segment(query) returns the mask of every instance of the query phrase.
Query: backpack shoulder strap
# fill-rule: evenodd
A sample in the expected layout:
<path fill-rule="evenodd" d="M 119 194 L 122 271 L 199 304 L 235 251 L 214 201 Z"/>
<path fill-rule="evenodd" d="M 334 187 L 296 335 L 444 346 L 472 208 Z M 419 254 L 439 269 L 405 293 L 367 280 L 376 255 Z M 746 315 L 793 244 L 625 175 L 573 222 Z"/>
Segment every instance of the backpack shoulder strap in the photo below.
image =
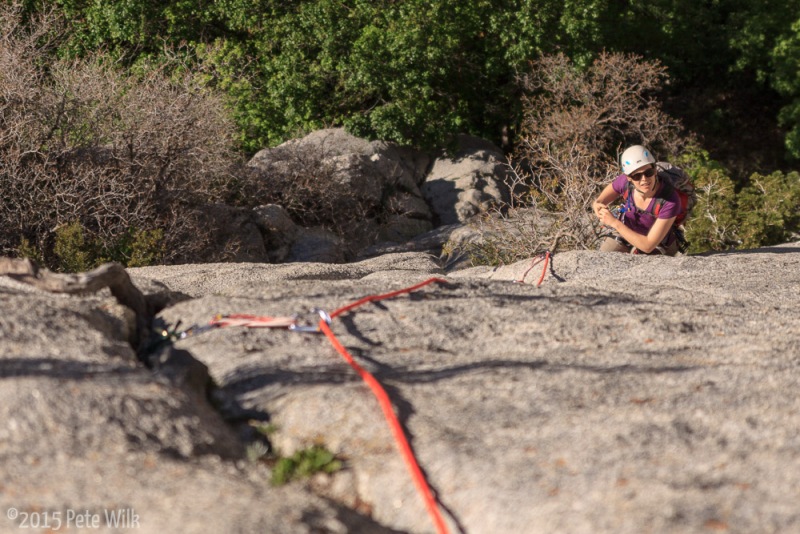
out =
<path fill-rule="evenodd" d="M 664 184 L 659 196 L 655 197 L 655 203 L 652 211 L 646 211 L 657 217 L 666 201 L 666 197 L 672 196 L 673 186 L 668 180 L 662 180 L 663 184 Z M 626 205 L 626 210 L 635 208 L 633 201 L 633 194 L 634 187 L 632 183 L 628 182 L 626 189 L 623 193 L 622 197 Z"/>
<path fill-rule="evenodd" d="M 666 198 L 672 196 L 674 189 L 673 185 L 667 180 L 662 179 L 663 186 L 659 194 L 655 199 L 656 202 L 654 208 L 653 213 L 657 219 L 659 212 L 663 206 L 666 202 Z"/>
<path fill-rule="evenodd" d="M 625 187 L 625 191 L 622 192 L 622 200 L 627 201 L 633 191 L 633 184 L 629 182 L 628 181 Z"/>
<path fill-rule="evenodd" d="M 635 208 L 633 201 L 633 193 L 634 187 L 632 183 L 628 180 L 625 190 L 622 195 L 622 198 L 625 206 L 625 210 L 629 211 Z"/>

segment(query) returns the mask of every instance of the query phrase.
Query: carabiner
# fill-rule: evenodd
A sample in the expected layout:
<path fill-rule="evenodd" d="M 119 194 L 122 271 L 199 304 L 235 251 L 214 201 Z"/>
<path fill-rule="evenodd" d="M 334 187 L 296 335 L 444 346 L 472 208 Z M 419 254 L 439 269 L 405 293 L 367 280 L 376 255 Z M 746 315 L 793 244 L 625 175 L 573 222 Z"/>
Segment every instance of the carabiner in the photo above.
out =
<path fill-rule="evenodd" d="M 319 325 L 301 325 L 294 323 L 288 327 L 288 329 L 295 332 L 306 333 L 320 333 Z M 329 325 L 331 324 L 331 318 L 328 313 L 323 310 L 319 308 L 311 308 L 310 313 L 318 315 L 322 321 Z"/>

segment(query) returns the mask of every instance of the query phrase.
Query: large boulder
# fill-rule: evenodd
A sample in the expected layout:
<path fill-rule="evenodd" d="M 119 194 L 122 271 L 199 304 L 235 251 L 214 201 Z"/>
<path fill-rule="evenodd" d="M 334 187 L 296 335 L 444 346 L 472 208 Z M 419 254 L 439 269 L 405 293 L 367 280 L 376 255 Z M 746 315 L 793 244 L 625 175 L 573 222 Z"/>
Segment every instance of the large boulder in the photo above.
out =
<path fill-rule="evenodd" d="M 268 169 L 273 165 L 280 164 L 293 155 L 302 154 L 318 154 L 322 159 L 333 158 L 343 170 L 355 170 L 363 172 L 379 184 L 381 189 L 388 186 L 414 193 L 423 182 L 430 160 L 425 153 L 384 141 L 370 141 L 351 135 L 342 128 L 330 128 L 313 132 L 302 138 L 291 140 L 277 147 L 261 150 L 253 156 L 248 165 L 255 168 Z M 366 186 L 366 190 L 370 191 L 373 186 Z"/>
<path fill-rule="evenodd" d="M 345 249 L 342 243 L 342 238 L 330 231 L 320 227 L 302 228 L 292 245 L 287 261 L 292 262 L 307 262 L 340 263 L 346 261 L 346 256 Z"/>
<path fill-rule="evenodd" d="M 314 306 L 330 312 L 366 296 L 384 294 L 437 276 L 448 283 L 428 285 L 409 295 L 363 305 L 335 318 L 330 326 L 344 347 L 383 383 L 452 532 L 790 532 L 799 530 L 797 475 L 800 465 L 798 378 L 800 243 L 744 252 L 669 258 L 580 251 L 557 254 L 548 263 L 527 260 L 499 268 L 477 267 L 447 273 L 431 254 L 390 254 L 355 263 L 213 264 L 129 269 L 138 287 L 179 296 L 158 317 L 169 325 L 204 325 L 217 314 L 299 315 L 302 322 L 315 323 L 306 312 Z M 130 334 L 106 296 L 53 297 L 6 280 L 0 287 L 3 303 L 0 397 L 6 400 L 3 475 L 15 485 L 0 497 L 6 509 L 29 511 L 131 507 L 141 518 L 142 531 L 381 532 L 431 532 L 432 526 L 374 398 L 349 366 L 320 334 L 261 329 L 219 328 L 178 340 L 171 347 L 205 368 L 216 385 L 206 401 L 192 386 L 141 366 L 126 342 Z M 268 425 L 272 453 L 287 456 L 312 446 L 323 446 L 343 460 L 343 469 L 277 488 L 268 483 L 272 463 L 245 461 L 246 430 L 254 420 Z"/>
<path fill-rule="evenodd" d="M 597 533 L 762 531 L 767 517 L 770 531 L 788 532 L 800 529 L 800 517 L 795 513 L 800 446 L 795 428 L 800 424 L 800 400 L 793 394 L 800 380 L 792 371 L 800 345 L 800 322 L 795 295 L 800 287 L 800 248 L 789 246 L 742 253 L 670 258 L 587 252 L 558 253 L 547 265 L 529 260 L 501 268 L 472 268 L 448 274 L 427 254 L 395 254 L 346 265 L 316 264 L 248 267 L 217 266 L 211 278 L 206 266 L 140 269 L 136 275 L 150 277 L 193 297 L 163 312 L 167 321 L 203 322 L 216 313 L 240 311 L 268 315 L 301 313 L 314 305 L 330 311 L 364 296 L 385 293 L 435 276 L 448 278 L 449 286 L 431 285 L 414 294 L 361 307 L 332 322 L 341 343 L 388 388 L 396 410 L 454 532 L 593 532 Z M 378 524 L 402 532 L 429 532 L 433 529 L 372 396 L 323 338 L 283 331 L 219 330 L 179 343 L 207 365 L 232 413 L 268 413 L 275 430 L 271 443 L 284 454 L 321 443 L 347 460 L 344 472 L 312 478 L 307 488 L 349 508 L 366 511 Z M 533 283 L 544 272 L 544 284 L 538 290 Z"/>
<path fill-rule="evenodd" d="M 205 236 L 196 236 L 197 239 L 207 239 L 207 246 L 203 253 L 205 261 L 258 262 L 269 261 L 269 255 L 265 243 L 264 237 L 251 210 L 219 204 L 207 207 L 201 215 L 206 222 L 205 226 L 207 230 Z"/>
<path fill-rule="evenodd" d="M 275 204 L 266 204 L 253 209 L 254 221 L 261 233 L 271 263 L 279 263 L 285 261 L 289 256 L 292 246 L 301 232 L 301 228 L 295 224 L 288 213 L 282 206 Z"/>
<path fill-rule="evenodd" d="M 418 187 L 424 180 L 429 158 L 422 152 L 381 141 L 368 141 L 354 136 L 339 128 L 316 131 L 303 138 L 289 141 L 277 147 L 263 150 L 255 154 L 247 165 L 267 180 L 273 172 L 285 172 L 288 167 L 314 164 L 327 170 L 327 188 L 342 188 L 350 193 L 364 212 L 376 213 L 376 218 L 365 220 L 346 229 L 345 242 L 338 245 L 344 253 L 348 248 L 354 251 L 372 245 L 377 241 L 404 241 L 432 229 L 432 214 Z M 293 255 L 291 259 L 302 260 L 301 256 Z"/>
<path fill-rule="evenodd" d="M 508 192 L 505 182 L 507 171 L 506 159 L 501 150 L 491 143 L 478 138 L 463 135 L 458 138 L 458 148 L 454 155 L 444 155 L 436 159 L 426 177 L 422 190 L 422 194 L 431 206 L 435 216 L 435 223 L 444 225 L 467 222 L 484 211 L 508 201 Z"/>
<path fill-rule="evenodd" d="M 501 204 L 507 197 L 504 186 L 505 166 L 502 152 L 489 142 L 468 136 L 459 136 L 460 149 L 452 155 L 439 154 L 435 159 L 421 151 L 382 141 L 370 141 L 356 137 L 339 128 L 315 131 L 303 138 L 289 141 L 277 147 L 261 150 L 249 161 L 243 181 L 280 179 L 277 191 L 283 192 L 286 185 L 298 183 L 297 177 L 313 177 L 298 186 L 300 190 L 285 193 L 296 205 L 289 207 L 267 202 L 250 209 L 219 204 L 205 206 L 192 214 L 192 235 L 187 237 L 185 250 L 172 251 L 178 262 L 199 261 L 263 262 L 348 261 L 365 256 L 372 247 L 401 247 L 443 225 L 463 224 L 482 211 Z M 315 220 L 305 225 L 289 216 L 292 208 Z M 250 198 L 250 205 L 258 204 L 259 198 Z M 261 188 L 248 182 L 256 192 Z"/>
<path fill-rule="evenodd" d="M 345 259 L 368 255 L 368 250 L 375 247 L 403 246 L 423 234 L 433 231 L 437 226 L 464 223 L 482 211 L 502 204 L 508 197 L 504 183 L 506 168 L 503 152 L 488 141 L 468 136 L 459 136 L 459 149 L 451 155 L 442 154 L 434 159 L 420 151 L 381 141 L 368 141 L 354 136 L 339 128 L 315 131 L 303 138 L 289 141 L 277 147 L 263 150 L 254 155 L 248 165 L 265 180 L 270 180 L 270 173 L 283 173 L 308 165 L 326 169 L 326 188 L 342 188 L 350 192 L 364 211 L 374 216 L 355 219 L 340 235 L 343 239 L 338 245 Z M 265 233 L 269 258 L 281 261 L 329 261 L 330 255 L 319 256 L 291 254 L 293 240 L 302 234 L 290 228 L 280 235 L 274 226 Z M 263 231 L 268 225 L 259 224 Z"/>
<path fill-rule="evenodd" d="M 245 462 L 243 441 L 216 408 L 193 388 L 143 367 L 128 342 L 130 331 L 110 295 L 75 297 L 52 296 L 0 276 L 0 298 L 4 312 L 0 322 L 0 410 L 3 422 L 0 433 L 3 480 L 10 481 L 0 494 L 2 531 L 70 532 L 88 529 L 99 532 L 135 531 L 145 533 L 264 532 L 293 534 L 299 532 L 381 532 L 379 524 L 314 495 L 297 486 L 274 488 L 265 483 L 270 473 L 263 465 Z M 185 362 L 191 369 L 200 362 L 190 357 Z"/>

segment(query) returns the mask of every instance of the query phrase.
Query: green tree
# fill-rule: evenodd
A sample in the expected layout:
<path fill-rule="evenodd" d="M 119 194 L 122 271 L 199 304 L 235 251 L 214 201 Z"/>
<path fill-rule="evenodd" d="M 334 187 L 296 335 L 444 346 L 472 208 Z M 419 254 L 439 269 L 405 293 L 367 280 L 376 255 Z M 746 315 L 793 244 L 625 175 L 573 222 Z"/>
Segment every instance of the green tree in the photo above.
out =
<path fill-rule="evenodd" d="M 91 0 L 42 0 L 40 9 L 56 8 L 70 23 L 70 36 L 61 51 L 72 56 L 82 56 L 91 51 L 102 49 L 130 64 L 147 57 L 158 57 L 164 53 L 166 46 L 175 46 L 183 42 L 194 43 L 210 39 L 224 31 L 223 27 L 217 23 L 216 14 L 213 4 L 202 0 L 173 0 L 166 2 L 157 2 L 142 0 L 119 0 L 111 2 L 103 2 Z"/>
<path fill-rule="evenodd" d="M 69 20 L 70 36 L 60 50 L 74 58 L 102 48 L 127 65 L 158 63 L 167 56 L 182 55 L 184 63 L 202 62 L 205 80 L 224 90 L 239 128 L 241 145 L 250 152 L 321 127 L 345 125 L 357 134 L 423 146 L 440 145 L 456 132 L 467 132 L 501 142 L 504 132 L 513 132 L 522 115 L 517 75 L 542 54 L 560 52 L 586 70 L 601 51 L 633 53 L 668 67 L 673 91 L 697 126 L 718 137 L 743 129 L 749 116 L 731 111 L 732 95 L 745 94 L 753 101 L 785 100 L 778 106 L 760 109 L 776 122 L 777 109 L 783 106 L 780 118 L 788 133 L 787 146 L 794 155 L 800 154 L 800 90 L 797 81 L 799 0 L 707 0 L 654 0 L 644 3 L 627 0 L 481 0 L 460 3 L 443 0 L 193 0 L 100 2 L 92 0 L 23 0 L 29 12 L 58 8 Z"/>
<path fill-rule="evenodd" d="M 202 51 L 212 77 L 234 97 L 236 112 L 248 148 L 253 150 L 322 126 L 345 125 L 359 135 L 424 146 L 444 143 L 453 133 L 467 132 L 499 140 L 502 132 L 518 120 L 520 109 L 515 75 L 540 53 L 560 47 L 587 58 L 597 46 L 600 16 L 605 0 L 575 0 L 566 3 L 549 0 L 482 0 L 461 4 L 442 0 L 366 1 L 317 0 L 287 4 L 233 0 L 225 3 L 224 24 L 234 33 Z M 260 16 L 252 9 L 254 4 L 261 4 Z"/>
<path fill-rule="evenodd" d="M 800 0 L 764 0 L 763 2 L 751 3 L 744 2 L 740 9 L 735 14 L 733 27 L 738 31 L 731 35 L 730 46 L 737 54 L 733 67 L 740 71 L 750 70 L 755 73 L 758 82 L 768 85 L 784 98 L 779 116 L 780 124 L 787 129 L 786 144 L 789 154 L 795 158 L 800 158 Z"/>
<path fill-rule="evenodd" d="M 790 31 L 778 40 L 773 51 L 775 70 L 773 76 L 773 85 L 779 92 L 787 97 L 790 101 L 781 111 L 779 117 L 780 123 L 789 130 L 786 139 L 786 146 L 792 156 L 800 160 L 800 18 L 792 26 Z"/>
<path fill-rule="evenodd" d="M 787 173 L 775 172 L 768 175 L 755 174 L 750 177 L 750 182 L 737 196 L 738 212 L 741 218 L 739 233 L 742 248 L 751 248 L 778 244 L 785 242 L 800 231 L 800 175 L 796 172 Z"/>

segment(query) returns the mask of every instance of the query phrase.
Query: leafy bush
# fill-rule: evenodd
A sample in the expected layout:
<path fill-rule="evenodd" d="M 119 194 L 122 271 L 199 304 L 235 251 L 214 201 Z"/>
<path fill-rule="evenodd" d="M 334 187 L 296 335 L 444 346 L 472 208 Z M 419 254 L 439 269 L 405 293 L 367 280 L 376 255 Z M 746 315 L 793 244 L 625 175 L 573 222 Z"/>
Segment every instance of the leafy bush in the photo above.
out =
<path fill-rule="evenodd" d="M 687 171 L 691 176 L 697 192 L 697 202 L 690 217 L 686 223 L 686 237 L 690 244 L 689 253 L 696 253 L 711 250 L 724 250 L 738 245 L 738 223 L 736 213 L 736 200 L 735 185 L 728 172 L 717 162 L 712 160 L 707 152 L 695 146 L 689 146 L 675 163 Z"/>
<path fill-rule="evenodd" d="M 319 445 L 314 445 L 306 449 L 299 450 L 290 457 L 283 457 L 278 459 L 273 469 L 272 482 L 275 486 L 285 484 L 295 479 L 306 478 L 318 472 L 331 473 L 338 471 L 342 468 L 342 462 L 331 452 Z"/>
<path fill-rule="evenodd" d="M 79 223 L 72 223 L 56 230 L 56 235 L 54 249 L 54 253 L 59 261 L 58 269 L 68 272 L 83 272 L 88 270 L 93 266 L 90 260 L 90 255 L 82 228 Z"/>
<path fill-rule="evenodd" d="M 737 197 L 737 212 L 740 217 L 739 239 L 743 248 L 751 248 L 779 244 L 789 240 L 800 231 L 800 176 L 797 172 L 785 173 L 778 171 L 768 175 L 754 174 L 750 177 L 748 185 L 744 187 Z"/>
<path fill-rule="evenodd" d="M 726 170 L 718 162 L 711 160 L 708 153 L 696 147 L 692 147 L 683 153 L 678 162 L 692 175 L 698 194 L 698 202 L 687 224 L 687 238 L 691 244 L 690 253 L 737 248 L 754 248 L 782 243 L 792 239 L 800 230 L 800 174 L 776 171 L 768 175 L 753 174 L 746 185 L 737 192 L 734 182 Z"/>
<path fill-rule="evenodd" d="M 148 266 L 160 263 L 164 255 L 163 244 L 163 231 L 159 229 L 138 231 L 131 229 L 114 242 L 111 250 L 100 239 L 88 240 L 84 230 L 77 221 L 60 227 L 55 230 L 55 243 L 53 249 L 55 270 L 69 272 L 82 272 L 106 262 L 118 262 L 130 267 Z M 31 250 L 29 244 L 23 244 L 17 251 L 19 255 L 35 259 L 40 258 L 36 252 Z"/>

